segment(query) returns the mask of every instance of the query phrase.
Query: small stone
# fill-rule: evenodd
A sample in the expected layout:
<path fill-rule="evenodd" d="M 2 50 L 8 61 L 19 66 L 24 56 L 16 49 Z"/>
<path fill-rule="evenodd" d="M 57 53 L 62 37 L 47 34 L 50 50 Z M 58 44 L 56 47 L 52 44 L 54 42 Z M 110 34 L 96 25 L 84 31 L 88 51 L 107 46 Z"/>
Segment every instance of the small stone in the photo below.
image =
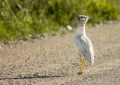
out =
<path fill-rule="evenodd" d="M 100 26 L 99 24 L 91 24 L 93 25 L 91 26 L 96 28 Z"/>
<path fill-rule="evenodd" d="M 30 38 L 26 36 L 19 39 L 20 40 L 24 40 L 22 41 L 30 40 Z"/>
<path fill-rule="evenodd" d="M 28 37 L 32 37 L 31 33 L 30 35 L 29 33 Z"/>
<path fill-rule="evenodd" d="M 56 36 L 57 34 L 57 32 L 55 32 L 51 34 L 53 35 L 51 36 Z"/>
<path fill-rule="evenodd" d="M 33 74 L 33 77 L 38 77 L 39 75 L 39 73 L 37 72 Z"/>
<path fill-rule="evenodd" d="M 66 29 L 69 31 L 73 30 L 71 29 L 73 28 L 69 25 L 67 25 Z"/>
<path fill-rule="evenodd" d="M 22 78 L 22 75 L 18 75 L 17 78 Z"/>
<path fill-rule="evenodd" d="M 42 36 L 40 37 L 44 37 L 43 38 L 48 36 L 46 35 L 48 34 L 44 33 L 40 35 Z"/>
<path fill-rule="evenodd" d="M 1 48 L 6 46 L 2 43 L 1 45 L 0 43 L 0 46 Z"/>
<path fill-rule="evenodd" d="M 113 24 L 113 20 L 108 20 L 110 21 L 106 21 L 105 24 Z"/>
<path fill-rule="evenodd" d="M 40 37 L 41 41 L 43 38 L 44 37 Z"/>
<path fill-rule="evenodd" d="M 5 41 L 4 43 L 5 45 L 10 44 L 13 42 L 11 41 Z"/>
<path fill-rule="evenodd" d="M 40 37 L 41 36 L 37 34 L 30 37 L 33 39 L 39 39 Z"/>

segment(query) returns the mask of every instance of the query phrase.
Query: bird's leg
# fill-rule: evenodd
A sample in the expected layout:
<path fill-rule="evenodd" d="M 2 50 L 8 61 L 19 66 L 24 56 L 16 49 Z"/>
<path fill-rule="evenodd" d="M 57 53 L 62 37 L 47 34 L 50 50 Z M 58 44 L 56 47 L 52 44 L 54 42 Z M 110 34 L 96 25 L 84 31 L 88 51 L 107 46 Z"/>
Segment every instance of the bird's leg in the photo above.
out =
<path fill-rule="evenodd" d="M 79 70 L 78 74 L 82 74 L 82 68 L 84 65 L 84 60 L 80 55 L 80 72 Z"/>

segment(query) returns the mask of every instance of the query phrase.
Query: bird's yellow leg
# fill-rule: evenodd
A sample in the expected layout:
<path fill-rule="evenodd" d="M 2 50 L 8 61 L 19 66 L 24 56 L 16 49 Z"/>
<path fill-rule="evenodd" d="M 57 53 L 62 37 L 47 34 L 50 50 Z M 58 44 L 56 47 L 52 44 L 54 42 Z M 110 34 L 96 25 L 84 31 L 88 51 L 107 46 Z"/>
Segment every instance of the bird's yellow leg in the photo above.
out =
<path fill-rule="evenodd" d="M 84 65 L 84 60 L 80 55 L 80 71 L 76 74 L 82 74 L 82 68 Z"/>

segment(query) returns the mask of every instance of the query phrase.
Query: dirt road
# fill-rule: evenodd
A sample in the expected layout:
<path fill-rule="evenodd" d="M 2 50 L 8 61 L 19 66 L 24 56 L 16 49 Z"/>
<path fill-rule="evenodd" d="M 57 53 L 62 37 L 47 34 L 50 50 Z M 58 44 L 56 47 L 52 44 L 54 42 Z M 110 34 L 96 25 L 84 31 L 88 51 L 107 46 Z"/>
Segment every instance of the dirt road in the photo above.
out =
<path fill-rule="evenodd" d="M 95 56 L 95 62 L 93 66 L 89 65 L 86 61 L 83 70 L 83 74 L 81 75 L 76 75 L 79 70 L 79 57 L 73 46 L 73 43 L 74 33 L 69 33 L 65 35 L 61 36 L 62 35 L 44 37 L 46 38 L 42 39 L 36 39 L 28 41 L 16 42 L 14 42 L 10 44 L 3 47 L 0 47 L 0 85 L 120 85 L 120 22 L 115 22 L 117 23 L 102 25 L 104 26 L 98 26 L 87 30 L 87 35 L 91 40 L 93 44 L 94 48 Z"/>

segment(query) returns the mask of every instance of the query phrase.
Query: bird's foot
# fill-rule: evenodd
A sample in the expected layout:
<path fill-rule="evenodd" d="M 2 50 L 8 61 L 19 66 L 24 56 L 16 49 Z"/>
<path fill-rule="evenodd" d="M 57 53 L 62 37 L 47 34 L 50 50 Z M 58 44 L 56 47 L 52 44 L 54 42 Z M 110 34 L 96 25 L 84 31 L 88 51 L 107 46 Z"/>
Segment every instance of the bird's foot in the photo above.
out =
<path fill-rule="evenodd" d="M 81 71 L 76 74 L 82 74 L 82 71 Z"/>

